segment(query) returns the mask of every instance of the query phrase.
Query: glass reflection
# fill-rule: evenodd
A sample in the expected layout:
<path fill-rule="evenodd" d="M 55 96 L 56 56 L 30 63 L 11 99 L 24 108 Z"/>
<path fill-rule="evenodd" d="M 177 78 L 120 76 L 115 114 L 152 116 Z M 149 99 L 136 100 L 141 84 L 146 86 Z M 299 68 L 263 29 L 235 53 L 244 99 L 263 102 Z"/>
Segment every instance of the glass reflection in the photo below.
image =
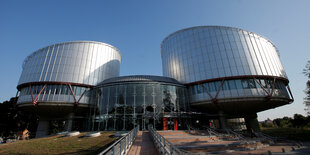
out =
<path fill-rule="evenodd" d="M 99 102 L 99 111 L 94 113 L 93 122 L 98 125 L 100 130 L 128 130 L 132 129 L 135 125 L 139 124 L 142 130 L 147 129 L 147 125 L 152 125 L 159 129 L 163 129 L 163 119 L 164 117 L 169 119 L 176 118 L 180 120 L 187 116 L 184 114 L 189 108 L 186 95 L 184 93 L 186 87 L 170 85 L 158 83 L 131 83 L 129 84 L 121 84 L 109 86 L 105 86 L 93 90 L 92 93 L 99 93 L 103 96 L 107 96 L 108 97 L 101 98 Z M 180 121 L 180 126 L 186 128 Z M 95 99 L 93 102 L 98 103 Z"/>

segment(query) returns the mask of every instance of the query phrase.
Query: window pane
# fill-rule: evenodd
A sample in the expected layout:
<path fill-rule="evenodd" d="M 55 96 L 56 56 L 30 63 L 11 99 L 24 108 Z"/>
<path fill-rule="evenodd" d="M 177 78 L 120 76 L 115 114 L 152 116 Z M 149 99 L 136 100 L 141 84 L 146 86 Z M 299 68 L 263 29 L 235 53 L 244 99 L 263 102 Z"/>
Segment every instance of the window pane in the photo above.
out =
<path fill-rule="evenodd" d="M 256 88 L 255 82 L 254 79 L 248 79 L 249 88 Z"/>
<path fill-rule="evenodd" d="M 234 80 L 236 84 L 236 88 L 239 89 L 243 89 L 243 86 L 241 80 Z"/>
<path fill-rule="evenodd" d="M 51 85 L 51 89 L 50 94 L 54 94 L 55 92 L 55 85 Z"/>
<path fill-rule="evenodd" d="M 235 80 L 229 80 L 228 83 L 229 81 L 229 86 L 231 90 L 236 89 L 236 87 Z"/>
<path fill-rule="evenodd" d="M 241 81 L 243 89 L 248 89 L 249 87 L 248 80 L 246 79 L 245 79 L 241 80 Z"/>
<path fill-rule="evenodd" d="M 55 94 L 59 94 L 60 93 L 61 85 L 55 85 Z"/>

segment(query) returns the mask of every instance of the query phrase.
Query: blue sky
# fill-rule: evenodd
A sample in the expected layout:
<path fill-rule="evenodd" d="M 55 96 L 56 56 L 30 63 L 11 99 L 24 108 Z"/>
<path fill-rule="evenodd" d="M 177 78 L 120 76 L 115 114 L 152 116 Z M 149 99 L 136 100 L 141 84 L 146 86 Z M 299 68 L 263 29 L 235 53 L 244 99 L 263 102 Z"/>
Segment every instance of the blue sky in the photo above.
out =
<path fill-rule="evenodd" d="M 48 45 L 64 41 L 85 40 L 101 41 L 108 43 L 118 48 L 122 54 L 121 75 L 147 74 L 156 75 L 162 75 L 162 70 L 160 54 L 160 43 L 169 34 L 183 28 L 202 25 L 219 25 L 237 27 L 263 35 L 272 41 L 278 48 L 281 56 L 281 60 L 290 80 L 290 84 L 295 100 L 292 104 L 258 113 L 259 120 L 288 116 L 298 113 L 305 114 L 303 102 L 306 79 L 302 74 L 302 70 L 310 56 L 310 15 L 310 0 L 261 0 L 257 1 L 237 0 L 216 0 L 212 1 L 204 0 L 132 0 L 128 1 L 112 0 L 85 1 L 72 0 L 28 1 L 0 0 L 0 7 L 0 82 L 0 102 L 7 100 L 16 94 L 16 86 L 22 70 L 22 62 L 31 52 Z"/>

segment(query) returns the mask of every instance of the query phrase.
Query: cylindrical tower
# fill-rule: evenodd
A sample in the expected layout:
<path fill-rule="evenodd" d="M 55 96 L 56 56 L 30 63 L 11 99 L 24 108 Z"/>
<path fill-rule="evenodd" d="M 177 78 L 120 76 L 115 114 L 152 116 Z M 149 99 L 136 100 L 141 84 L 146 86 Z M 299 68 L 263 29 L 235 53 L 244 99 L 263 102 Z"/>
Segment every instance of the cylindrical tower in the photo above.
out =
<path fill-rule="evenodd" d="M 161 45 L 161 52 L 164 76 L 172 77 L 188 86 L 191 106 L 198 109 L 212 113 L 224 112 L 225 114 L 238 115 L 254 113 L 286 104 L 290 103 L 293 99 L 289 92 L 287 76 L 280 61 L 279 54 L 275 46 L 267 39 L 255 33 L 236 28 L 219 26 L 199 26 L 180 30 L 171 34 L 165 38 Z"/>
<path fill-rule="evenodd" d="M 73 112 L 72 108 L 77 113 L 84 111 L 89 107 L 89 89 L 93 87 L 98 83 L 106 79 L 119 76 L 120 71 L 121 55 L 118 49 L 106 43 L 90 41 L 74 41 L 55 44 L 37 50 L 26 58 L 23 64 L 23 69 L 17 88 L 20 92 L 17 104 L 18 107 L 25 110 L 34 110 L 38 112 L 40 116 L 49 117 L 56 117 L 61 118 Z"/>
<path fill-rule="evenodd" d="M 152 125 L 155 129 L 172 130 L 185 129 L 186 127 L 184 123 L 188 118 L 189 109 L 185 85 L 184 86 L 174 79 L 160 76 L 142 75 L 136 75 L 132 76 L 124 76 L 108 79 L 102 82 L 92 91 L 94 95 L 92 99 L 98 106 L 99 110 L 92 110 L 94 112 L 92 119 L 93 123 L 97 123 L 101 130 L 130 130 L 137 125 L 140 125 L 141 129 L 146 130 L 148 125 Z"/>

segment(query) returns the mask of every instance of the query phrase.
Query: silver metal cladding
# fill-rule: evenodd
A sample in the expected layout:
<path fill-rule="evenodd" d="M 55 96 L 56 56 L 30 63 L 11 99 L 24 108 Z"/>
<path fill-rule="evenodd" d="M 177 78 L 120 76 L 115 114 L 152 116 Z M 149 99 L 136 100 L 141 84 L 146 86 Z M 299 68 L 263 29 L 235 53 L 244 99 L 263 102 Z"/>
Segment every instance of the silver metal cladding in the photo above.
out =
<path fill-rule="evenodd" d="M 220 26 L 199 26 L 184 29 L 174 32 L 164 39 L 161 45 L 161 52 L 163 71 L 163 75 L 177 80 L 187 86 L 191 105 L 215 105 L 207 103 L 221 103 L 221 106 L 228 109 L 232 107 L 239 107 L 244 105 L 245 109 L 254 108 L 254 101 L 262 106 L 258 111 L 266 110 L 266 109 L 290 103 L 293 99 L 289 89 L 287 76 L 281 63 L 277 49 L 269 40 L 255 33 L 236 28 Z M 270 101 L 274 101 L 274 105 L 264 101 Z M 248 102 L 252 104 L 238 104 L 242 102 Z M 241 112 L 241 110 L 236 109 L 235 111 Z M 267 104 L 261 104 L 262 102 Z"/>
<path fill-rule="evenodd" d="M 35 104 L 39 101 L 42 102 L 79 103 L 77 102 L 88 104 L 88 92 L 91 87 L 106 79 L 119 76 L 120 72 L 121 54 L 118 49 L 110 45 L 101 42 L 87 41 L 76 41 L 72 42 L 65 42 L 52 45 L 42 48 L 28 56 L 25 60 L 23 66 L 23 70 L 17 87 L 20 91 L 20 95 L 17 103 L 31 103 Z"/>
<path fill-rule="evenodd" d="M 18 85 L 25 83 L 45 81 L 66 82 L 94 85 L 106 79 L 113 77 L 119 76 L 120 71 L 121 55 L 119 51 L 114 47 L 105 43 L 88 41 L 78 41 L 74 42 L 68 42 L 51 45 L 40 49 L 32 54 L 26 58 L 23 65 L 23 69 Z"/>
<path fill-rule="evenodd" d="M 236 28 L 217 26 L 201 26 L 184 29 L 173 33 L 166 38 L 164 40 L 161 45 L 161 53 L 163 68 L 163 75 L 174 78 L 183 83 L 189 83 L 197 81 L 222 77 L 240 76 L 247 75 L 264 75 L 281 77 L 286 78 L 286 74 L 280 61 L 279 56 L 275 47 L 269 40 L 255 33 Z"/>

